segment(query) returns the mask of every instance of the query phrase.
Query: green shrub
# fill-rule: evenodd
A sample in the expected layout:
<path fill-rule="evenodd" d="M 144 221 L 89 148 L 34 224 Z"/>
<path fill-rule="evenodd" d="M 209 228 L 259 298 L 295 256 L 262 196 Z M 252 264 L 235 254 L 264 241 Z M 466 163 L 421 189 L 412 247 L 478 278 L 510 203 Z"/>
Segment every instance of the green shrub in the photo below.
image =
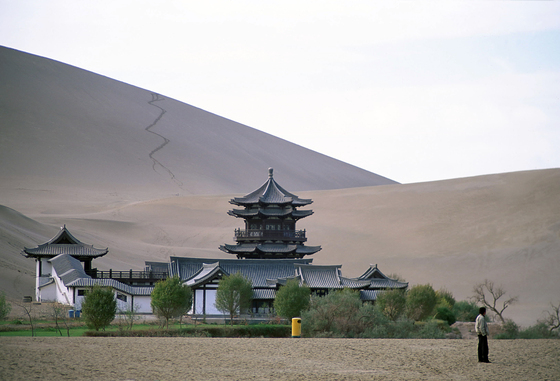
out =
<path fill-rule="evenodd" d="M 309 309 L 302 314 L 302 335 L 314 337 L 321 334 L 328 332 L 336 337 L 358 336 L 363 330 L 363 326 L 361 320 L 360 310 L 362 303 L 358 292 L 350 289 L 337 290 L 323 297 L 312 297 Z"/>
<path fill-rule="evenodd" d="M 519 334 L 519 326 L 512 320 L 509 319 L 504 322 L 502 329 L 502 332 L 496 335 L 495 338 L 498 339 L 514 339 L 518 338 Z"/>
<path fill-rule="evenodd" d="M 541 339 L 560 338 L 556 332 L 551 332 L 547 324 L 542 322 L 535 325 L 519 331 L 518 338 L 521 339 Z"/>
<path fill-rule="evenodd" d="M 155 329 L 133 330 L 102 331 L 86 331 L 85 336 L 122 337 L 236 337 L 257 338 L 261 337 L 274 338 L 286 338 L 291 336 L 291 326 L 285 325 L 255 325 L 233 326 L 222 326 L 191 327 L 180 329 Z"/>
<path fill-rule="evenodd" d="M 445 307 L 439 307 L 436 309 L 436 313 L 435 318 L 441 320 L 446 321 L 448 325 L 451 325 L 456 322 L 456 320 L 455 316 L 451 310 L 449 308 Z"/>
<path fill-rule="evenodd" d="M 4 319 L 8 316 L 11 311 L 11 303 L 7 302 L 5 293 L 3 291 L 1 292 L 0 293 L 0 320 Z"/>
<path fill-rule="evenodd" d="M 478 311 L 479 307 L 474 303 L 466 301 L 459 301 L 454 304 L 452 311 L 457 321 L 474 322 L 478 315 Z"/>
<path fill-rule="evenodd" d="M 439 289 L 441 290 L 436 291 L 437 303 L 438 305 L 447 307 L 450 309 L 452 309 L 456 302 L 455 298 L 454 298 L 452 293 L 448 290 L 444 288 Z"/>
<path fill-rule="evenodd" d="M 428 285 L 417 285 L 412 287 L 407 293 L 406 308 L 407 317 L 416 321 L 420 321 L 424 320 L 431 315 L 434 308 L 437 302 L 437 296 L 431 285 L 427 284 Z"/>
<path fill-rule="evenodd" d="M 404 290 L 396 289 L 394 290 L 385 291 L 378 296 L 375 304 L 376 308 L 388 318 L 393 321 L 396 321 L 403 313 L 405 309 L 406 303 L 406 291 Z"/>
<path fill-rule="evenodd" d="M 415 324 L 416 329 L 413 335 L 414 338 L 431 339 L 443 339 L 450 330 L 450 329 L 446 322 L 442 320 L 433 320 L 426 322 L 419 322 Z"/>

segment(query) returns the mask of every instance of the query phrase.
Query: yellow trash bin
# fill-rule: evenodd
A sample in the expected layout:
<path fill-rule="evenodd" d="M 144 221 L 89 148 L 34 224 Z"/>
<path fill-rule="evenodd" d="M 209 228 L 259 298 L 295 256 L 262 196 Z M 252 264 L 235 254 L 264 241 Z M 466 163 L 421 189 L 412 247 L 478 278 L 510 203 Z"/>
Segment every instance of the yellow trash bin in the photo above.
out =
<path fill-rule="evenodd" d="M 295 338 L 300 338 L 301 336 L 301 318 L 299 317 L 294 317 L 296 318 L 292 318 L 292 337 Z"/>

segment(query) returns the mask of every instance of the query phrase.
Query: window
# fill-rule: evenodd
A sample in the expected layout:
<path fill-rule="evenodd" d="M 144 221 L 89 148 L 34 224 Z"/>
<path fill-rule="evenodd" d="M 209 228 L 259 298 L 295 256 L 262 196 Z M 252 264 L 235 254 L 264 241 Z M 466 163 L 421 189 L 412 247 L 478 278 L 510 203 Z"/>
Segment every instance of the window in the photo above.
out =
<path fill-rule="evenodd" d="M 123 301 L 123 302 L 127 302 L 127 295 L 121 293 L 117 293 L 117 299 Z"/>
<path fill-rule="evenodd" d="M 78 289 L 78 296 L 85 296 L 85 291 L 87 290 L 82 289 Z"/>

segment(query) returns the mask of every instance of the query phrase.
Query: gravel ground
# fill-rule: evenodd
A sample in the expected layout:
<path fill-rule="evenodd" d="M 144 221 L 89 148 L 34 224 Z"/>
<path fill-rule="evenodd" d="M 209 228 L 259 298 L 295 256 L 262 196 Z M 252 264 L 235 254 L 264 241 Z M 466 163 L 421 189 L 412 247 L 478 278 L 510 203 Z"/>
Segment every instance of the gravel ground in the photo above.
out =
<path fill-rule="evenodd" d="M 560 380 L 560 340 L 490 340 L 490 352 L 491 364 L 478 363 L 476 356 L 476 340 L 350 339 L 242 339 L 220 338 L 109 338 L 81 337 L 75 338 L 57 337 L 41 338 L 19 337 L 0 337 L 0 380 L 54 379 L 59 380 L 294 380 L 540 380 Z"/>

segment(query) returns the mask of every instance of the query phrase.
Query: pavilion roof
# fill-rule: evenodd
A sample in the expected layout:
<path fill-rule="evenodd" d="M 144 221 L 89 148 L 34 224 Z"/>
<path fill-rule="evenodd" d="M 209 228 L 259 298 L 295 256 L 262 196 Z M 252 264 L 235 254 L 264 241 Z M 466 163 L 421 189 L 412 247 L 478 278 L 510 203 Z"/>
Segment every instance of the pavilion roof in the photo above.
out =
<path fill-rule="evenodd" d="M 269 167 L 269 178 L 263 185 L 254 191 L 242 197 L 236 197 L 229 201 L 230 203 L 242 206 L 247 206 L 257 204 L 265 205 L 267 204 L 284 205 L 289 204 L 293 206 L 304 206 L 312 203 L 312 199 L 302 199 L 295 195 L 287 191 L 276 182 L 273 177 L 273 169 Z"/>
<path fill-rule="evenodd" d="M 245 255 L 254 254 L 256 255 L 261 254 L 275 254 L 309 255 L 313 254 L 321 250 L 321 246 L 306 246 L 302 244 L 269 243 L 267 242 L 262 243 L 252 242 L 242 243 L 233 245 L 231 244 L 224 244 L 219 247 L 221 250 L 230 254 L 247 254 Z"/>
<path fill-rule="evenodd" d="M 27 257 L 54 257 L 61 254 L 67 254 L 79 259 L 94 258 L 100 257 L 108 253 L 108 248 L 102 249 L 95 248 L 91 245 L 84 244 L 72 235 L 64 225 L 54 238 L 33 248 L 29 248 L 25 247 L 21 254 Z"/>

